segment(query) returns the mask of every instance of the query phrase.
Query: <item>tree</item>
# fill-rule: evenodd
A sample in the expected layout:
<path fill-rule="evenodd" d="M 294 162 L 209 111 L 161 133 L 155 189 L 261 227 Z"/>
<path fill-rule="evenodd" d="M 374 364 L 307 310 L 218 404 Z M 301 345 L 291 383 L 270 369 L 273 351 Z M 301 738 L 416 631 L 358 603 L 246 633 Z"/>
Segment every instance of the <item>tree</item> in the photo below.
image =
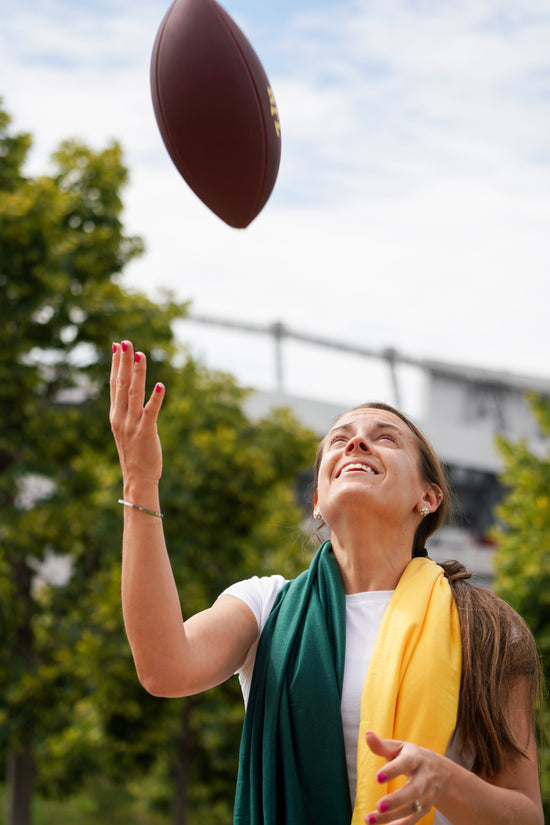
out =
<path fill-rule="evenodd" d="M 51 655 L 54 638 L 41 650 L 38 629 L 53 605 L 35 596 L 36 574 L 52 552 L 70 557 L 74 575 L 54 604 L 54 612 L 63 615 L 79 577 L 98 568 L 100 559 L 90 536 L 97 532 L 97 504 L 102 495 L 97 486 L 97 456 L 105 452 L 109 434 L 105 432 L 104 376 L 110 355 L 109 336 L 131 335 L 138 327 L 145 345 L 155 346 L 159 359 L 168 359 L 173 350 L 170 321 L 185 310 L 168 300 L 162 310 L 140 295 L 128 297 L 115 280 L 127 262 L 143 250 L 140 239 L 125 237 L 120 219 L 121 208 L 120 191 L 128 178 L 117 143 L 98 153 L 74 142 L 63 143 L 53 158 L 53 175 L 27 178 L 22 169 L 31 143 L 30 135 L 10 133 L 10 117 L 0 107 L 0 408 L 3 426 L 0 435 L 0 564 L 3 626 L 0 689 L 4 701 L 0 721 L 7 745 L 9 800 L 8 825 L 25 825 L 29 822 L 36 733 L 52 724 L 63 683 Z"/>
<path fill-rule="evenodd" d="M 173 822 L 203 821 L 206 815 L 229 822 L 243 704 L 235 680 L 202 696 L 180 701 L 153 699 L 138 685 L 122 625 L 120 606 L 120 472 L 107 418 L 109 343 L 131 337 L 148 353 L 150 381 L 161 380 L 169 387 L 160 425 L 166 458 L 162 494 L 166 533 L 186 614 L 204 608 L 234 579 L 275 570 L 291 576 L 306 565 L 293 486 L 297 473 L 313 460 L 313 438 L 282 410 L 259 422 L 250 422 L 242 410 L 246 394 L 229 376 L 211 373 L 188 359 L 178 358 L 170 324 L 186 310 L 168 297 L 160 305 L 122 289 L 117 280 L 126 263 L 143 250 L 141 240 L 123 235 L 120 192 L 128 176 L 116 143 L 99 152 L 65 141 L 54 155 L 52 175 L 29 179 L 22 172 L 31 137 L 10 134 L 8 116 L 0 108 L 0 410 L 4 427 L 0 435 L 0 607 L 2 622 L 0 669 L 0 726 L 8 767 L 9 803 L 8 825 L 29 825 L 31 792 L 35 784 L 45 793 L 64 796 L 86 786 L 99 773 L 131 797 L 173 808 Z M 47 561 L 66 557 L 69 575 L 62 582 L 48 583 Z"/>
<path fill-rule="evenodd" d="M 514 444 L 501 438 L 498 443 L 504 462 L 502 480 L 508 491 L 498 510 L 501 525 L 497 531 L 496 575 L 495 588 L 500 596 L 510 603 L 525 619 L 533 633 L 541 656 L 545 683 L 550 679 L 550 451 L 543 455 L 535 454 L 524 440 Z M 529 401 L 542 435 L 550 438 L 550 400 L 532 396 Z M 545 815 L 550 818 L 550 748 L 542 744 L 542 786 Z M 550 723 L 550 710 L 547 704 L 543 710 L 547 730 Z"/>

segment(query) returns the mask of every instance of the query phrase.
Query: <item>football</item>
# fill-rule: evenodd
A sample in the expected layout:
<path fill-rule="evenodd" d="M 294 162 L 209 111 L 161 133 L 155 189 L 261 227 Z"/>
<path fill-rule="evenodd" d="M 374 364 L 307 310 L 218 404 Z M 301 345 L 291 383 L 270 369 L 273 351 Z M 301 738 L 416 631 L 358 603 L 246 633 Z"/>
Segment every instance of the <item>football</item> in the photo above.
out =
<path fill-rule="evenodd" d="M 264 207 L 275 185 L 281 157 L 281 132 L 278 111 L 271 85 L 256 53 L 243 33 L 226 11 L 214 0 L 175 0 L 167 11 L 156 36 L 151 57 L 151 91 L 154 111 L 159 130 L 169 155 L 181 175 L 198 197 L 220 218 L 232 227 L 243 228 L 249 225 Z"/>

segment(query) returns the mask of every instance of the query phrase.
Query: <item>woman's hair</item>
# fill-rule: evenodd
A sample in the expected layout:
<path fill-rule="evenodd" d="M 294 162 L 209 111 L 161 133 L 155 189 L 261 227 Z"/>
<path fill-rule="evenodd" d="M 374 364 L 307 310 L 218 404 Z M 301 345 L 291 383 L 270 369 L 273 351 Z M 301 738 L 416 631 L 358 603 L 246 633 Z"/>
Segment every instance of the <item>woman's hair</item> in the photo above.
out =
<path fill-rule="evenodd" d="M 527 677 L 529 686 L 529 716 L 530 730 L 534 730 L 536 701 L 541 689 L 541 672 L 539 658 L 533 637 L 525 622 L 509 605 L 485 588 L 476 586 L 469 581 L 472 574 L 458 561 L 449 561 L 441 564 L 450 585 L 459 616 L 463 654 L 460 693 L 455 735 L 465 759 L 471 757 L 473 772 L 489 779 L 497 775 L 509 758 L 525 756 L 528 742 L 519 742 L 511 728 L 509 720 L 510 700 L 520 678 Z M 426 539 L 444 523 L 451 501 L 451 492 L 442 466 L 433 448 L 418 427 L 401 412 L 384 403 L 371 402 L 352 409 L 378 409 L 391 413 L 401 419 L 415 436 L 419 454 L 419 469 L 424 480 L 439 487 L 443 495 L 438 509 L 420 521 L 413 540 L 412 556 L 423 555 Z M 318 447 L 314 468 L 313 491 L 317 488 L 319 470 L 326 439 Z"/>
<path fill-rule="evenodd" d="M 472 574 L 458 561 L 449 561 L 441 564 L 450 584 L 459 616 L 463 654 L 460 694 L 455 735 L 459 741 L 462 754 L 472 758 L 472 771 L 490 780 L 502 770 L 507 759 L 526 756 L 528 741 L 520 742 L 510 726 L 509 715 L 513 693 L 523 676 L 528 686 L 529 733 L 534 732 L 536 701 L 542 694 L 542 677 L 539 657 L 533 636 L 524 621 L 513 608 L 490 591 L 468 581 Z"/>

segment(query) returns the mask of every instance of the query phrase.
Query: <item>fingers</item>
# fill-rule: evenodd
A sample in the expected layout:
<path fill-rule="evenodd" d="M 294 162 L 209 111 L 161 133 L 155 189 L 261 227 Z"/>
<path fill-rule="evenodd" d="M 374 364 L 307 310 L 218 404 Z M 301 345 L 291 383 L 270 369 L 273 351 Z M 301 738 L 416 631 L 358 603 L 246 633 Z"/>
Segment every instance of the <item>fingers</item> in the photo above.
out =
<path fill-rule="evenodd" d="M 423 819 L 429 812 L 424 810 L 420 813 L 411 812 L 411 806 L 409 805 L 407 810 L 404 809 L 391 811 L 389 814 L 381 813 L 377 811 L 365 817 L 365 822 L 369 825 L 415 825 Z"/>
<path fill-rule="evenodd" d="M 150 418 L 152 421 L 156 422 L 164 397 L 165 391 L 165 386 L 161 383 L 157 383 L 154 388 L 152 393 L 143 411 L 146 418 Z"/>
<path fill-rule="evenodd" d="M 121 413 L 125 413 L 128 406 L 128 393 L 132 372 L 134 359 L 133 354 L 133 347 L 130 341 L 124 341 L 120 344 L 113 344 L 113 353 L 110 378 L 111 414 L 115 409 Z"/>
<path fill-rule="evenodd" d="M 366 742 L 371 751 L 375 754 L 384 758 L 389 761 L 395 758 L 400 752 L 403 746 L 402 742 L 394 740 L 384 740 L 379 737 L 373 732 L 370 731 L 366 733 Z"/>
<path fill-rule="evenodd" d="M 146 363 L 146 356 L 141 352 L 135 352 L 131 366 L 130 381 L 128 389 L 128 411 L 129 417 L 139 420 L 143 410 L 145 395 Z M 123 357 L 123 362 L 126 358 L 126 352 Z"/>
<path fill-rule="evenodd" d="M 398 758 L 402 754 L 404 743 L 396 740 L 382 739 L 372 732 L 367 732 L 365 737 L 368 746 L 373 753 L 386 759 L 388 764 L 378 771 L 376 778 L 380 784 L 386 784 L 392 779 L 404 774 L 409 775 L 406 763 L 406 758 Z M 408 792 L 403 799 L 403 793 L 398 791 L 379 800 L 377 806 L 377 811 L 365 816 L 365 822 L 373 825 L 391 822 L 395 825 L 412 825 L 419 819 L 412 805 L 408 800 Z"/>
<path fill-rule="evenodd" d="M 365 816 L 365 822 L 371 825 L 413 825 L 429 814 L 433 804 L 423 805 L 418 798 L 412 798 L 409 791 L 406 799 L 399 799 L 393 795 L 382 799 L 377 804 L 377 810 Z"/>
<path fill-rule="evenodd" d="M 111 364 L 110 378 L 109 382 L 110 386 L 110 394 L 111 414 L 115 403 L 116 395 L 116 387 L 120 362 L 120 355 L 121 351 L 119 345 L 113 342 L 112 349 L 113 347 L 113 352 Z"/>
<path fill-rule="evenodd" d="M 367 744 L 372 751 L 387 760 L 387 764 L 377 773 L 376 778 L 379 783 L 384 784 L 400 777 L 407 777 L 404 785 L 380 798 L 377 804 L 377 810 L 365 815 L 365 822 L 371 825 L 383 825 L 388 822 L 397 825 L 413 825 L 421 820 L 431 809 L 442 792 L 445 785 L 445 759 L 431 751 L 406 742 L 381 739 L 370 731 L 366 736 Z"/>
<path fill-rule="evenodd" d="M 147 364 L 146 356 L 140 351 L 135 352 L 131 341 L 125 340 L 120 344 L 114 343 L 110 377 L 111 423 L 123 419 L 132 427 L 132 422 L 137 425 L 145 412 L 146 417 L 155 421 L 163 401 L 165 390 L 163 385 L 158 382 L 144 408 Z"/>
<path fill-rule="evenodd" d="M 129 341 L 123 341 L 120 346 L 121 353 L 120 355 L 116 387 L 116 402 L 123 412 L 127 412 L 129 400 L 128 396 L 134 365 L 134 352 L 132 343 Z"/>

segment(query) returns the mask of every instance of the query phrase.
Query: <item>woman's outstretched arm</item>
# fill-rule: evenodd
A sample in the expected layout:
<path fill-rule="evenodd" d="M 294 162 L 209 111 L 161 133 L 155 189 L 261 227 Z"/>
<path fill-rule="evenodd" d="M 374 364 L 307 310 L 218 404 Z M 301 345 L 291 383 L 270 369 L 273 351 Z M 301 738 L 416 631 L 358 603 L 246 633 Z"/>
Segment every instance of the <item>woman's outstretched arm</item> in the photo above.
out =
<path fill-rule="evenodd" d="M 249 608 L 241 600 L 228 596 L 222 597 L 210 608 L 184 622 L 178 593 L 164 537 L 162 518 L 124 505 L 122 564 L 122 604 L 125 626 L 139 679 L 148 691 L 159 696 L 181 696 L 199 692 L 220 683 L 233 674 L 244 659 L 258 632 L 256 620 Z M 156 424 L 166 389 L 160 384 L 156 385 L 150 398 L 145 402 L 146 357 L 142 352 L 135 352 L 130 341 L 114 344 L 110 382 L 111 407 L 110 420 L 121 464 L 123 480 L 123 500 L 156 513 L 160 512 L 159 485 L 162 472 L 162 452 Z"/>

